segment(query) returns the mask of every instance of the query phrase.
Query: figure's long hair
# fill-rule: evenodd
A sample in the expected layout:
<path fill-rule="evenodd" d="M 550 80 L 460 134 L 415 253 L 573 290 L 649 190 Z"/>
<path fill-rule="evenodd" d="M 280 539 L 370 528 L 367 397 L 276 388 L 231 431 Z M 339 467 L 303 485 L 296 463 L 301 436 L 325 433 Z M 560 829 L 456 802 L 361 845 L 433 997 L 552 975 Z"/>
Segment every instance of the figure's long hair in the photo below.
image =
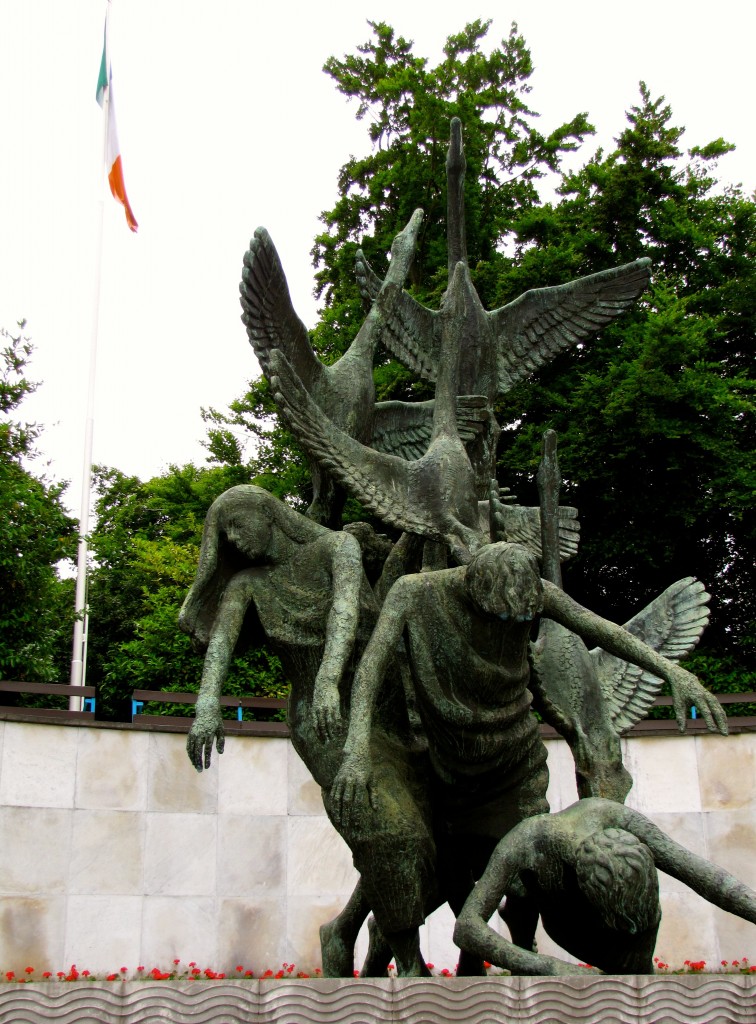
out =
<path fill-rule="evenodd" d="M 206 647 L 222 593 L 232 576 L 241 569 L 252 565 L 251 559 L 246 560 L 243 552 L 230 547 L 224 540 L 225 527 L 233 516 L 242 522 L 246 519 L 263 519 L 270 525 L 277 528 L 291 541 L 302 544 L 316 540 L 324 532 L 324 528 L 304 517 L 264 489 L 252 484 L 235 486 L 224 492 L 214 501 L 207 514 L 203 531 L 197 574 L 184 602 L 179 617 L 180 628 L 191 636 L 198 649 Z"/>
<path fill-rule="evenodd" d="M 609 828 L 589 836 L 578 848 L 575 865 L 578 884 L 591 903 L 600 910 L 605 922 L 610 928 L 635 934 L 641 933 L 659 923 L 659 891 L 656 867 L 649 849 L 634 835 L 622 829 Z"/>

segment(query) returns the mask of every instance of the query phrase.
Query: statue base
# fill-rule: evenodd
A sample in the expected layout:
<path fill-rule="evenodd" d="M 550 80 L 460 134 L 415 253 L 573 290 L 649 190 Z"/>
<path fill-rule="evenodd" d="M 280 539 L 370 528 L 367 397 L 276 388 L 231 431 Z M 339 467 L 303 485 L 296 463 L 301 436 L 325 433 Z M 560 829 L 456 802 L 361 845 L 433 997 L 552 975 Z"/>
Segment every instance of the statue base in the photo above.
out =
<path fill-rule="evenodd" d="M 325 1024 L 336 1020 L 343 1024 L 386 1024 L 395 1020 L 407 1024 L 425 1024 L 428 1020 L 452 1024 L 540 1024 L 553 1020 L 565 1024 L 729 1024 L 752 1024 L 756 1018 L 756 975 L 672 975 L 545 978 L 509 977 L 444 979 L 230 980 L 206 982 L 55 982 L 3 985 L 0 991 L 0 1020 L 40 1024 L 53 1020 L 96 1021 L 100 1024 L 142 1024 L 154 1020 L 181 1023 L 199 1019 L 205 1024 Z"/>

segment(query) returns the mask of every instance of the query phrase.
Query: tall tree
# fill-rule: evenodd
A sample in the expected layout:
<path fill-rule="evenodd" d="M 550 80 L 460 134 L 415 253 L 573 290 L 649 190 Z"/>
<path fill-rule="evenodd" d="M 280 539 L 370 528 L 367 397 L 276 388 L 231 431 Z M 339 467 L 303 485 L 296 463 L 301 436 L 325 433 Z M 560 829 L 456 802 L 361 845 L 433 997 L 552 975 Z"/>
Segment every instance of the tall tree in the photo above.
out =
<path fill-rule="evenodd" d="M 325 299 L 324 315 L 314 334 L 321 351 L 342 351 L 361 318 L 354 278 L 354 253 L 360 244 L 379 273 L 384 273 L 392 239 L 408 221 L 414 209 L 421 206 L 426 213 L 409 283 L 420 301 L 438 301 L 446 285 L 446 155 L 451 117 L 458 116 L 464 125 L 467 171 L 465 189 L 467 247 L 475 282 L 485 303 L 489 298 L 489 283 L 502 259 L 497 247 L 522 211 L 538 203 L 537 179 L 558 169 L 563 153 L 575 149 L 592 129 L 583 113 L 545 135 L 536 128 L 538 115 L 527 103 L 533 66 L 529 49 L 513 22 L 509 35 L 487 54 L 483 47 L 491 22 L 476 20 L 446 40 L 443 59 L 435 66 L 413 52 L 413 45 L 383 22 L 370 22 L 373 37 L 341 60 L 331 57 L 323 68 L 344 95 L 358 102 L 357 119 L 367 119 L 372 152 L 363 158 L 352 157 L 340 170 L 338 203 L 320 216 L 326 228 L 316 239 L 312 254 L 317 273 L 317 294 Z"/>
<path fill-rule="evenodd" d="M 517 226 L 518 253 L 512 267 L 499 281 L 498 303 L 509 300 L 529 286 L 557 282 L 645 255 L 653 260 L 654 279 L 651 291 L 630 315 L 604 331 L 594 342 L 563 356 L 512 395 L 503 417 L 515 425 L 502 445 L 502 476 L 524 490 L 537 461 L 541 431 L 549 425 L 559 432 L 562 465 L 569 482 L 566 498 L 579 506 L 583 527 L 581 555 L 569 574 L 568 585 L 578 599 L 623 618 L 676 578 L 695 573 L 714 593 L 712 624 L 705 635 L 702 650 L 716 651 L 724 666 L 753 664 L 756 532 L 752 511 L 756 482 L 756 433 L 752 341 L 756 324 L 756 204 L 736 188 L 718 186 L 715 162 L 732 148 L 720 139 L 683 154 L 679 145 L 683 130 L 673 124 L 671 107 L 641 84 L 640 102 L 628 111 L 627 124 L 611 153 L 598 153 L 583 168 L 562 178 L 560 201 L 527 211 Z"/>
<path fill-rule="evenodd" d="M 70 661 L 70 641 L 73 625 L 73 595 L 68 582 L 59 579 L 56 569 L 57 562 L 74 555 L 77 522 L 67 515 L 61 500 L 66 484 L 54 484 L 30 471 L 28 467 L 37 455 L 35 444 L 42 429 L 37 425 L 18 421 L 13 417 L 23 400 L 38 387 L 25 375 L 33 347 L 23 332 L 26 323 L 22 320 L 15 335 L 0 328 L 4 346 L 0 351 L 0 678 L 38 682 L 65 682 L 67 663 L 63 652 L 67 646 Z"/>

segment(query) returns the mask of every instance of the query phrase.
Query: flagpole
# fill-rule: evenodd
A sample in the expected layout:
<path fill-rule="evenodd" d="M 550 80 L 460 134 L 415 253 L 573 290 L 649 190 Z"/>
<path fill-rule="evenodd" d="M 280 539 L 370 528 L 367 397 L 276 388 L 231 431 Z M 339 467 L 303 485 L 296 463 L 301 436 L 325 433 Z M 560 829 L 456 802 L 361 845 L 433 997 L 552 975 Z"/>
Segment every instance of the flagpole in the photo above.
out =
<path fill-rule="evenodd" d="M 98 203 L 96 231 L 96 256 L 89 366 L 79 523 L 79 534 L 77 558 L 77 578 L 75 596 L 75 618 L 72 646 L 72 656 L 70 674 L 70 686 L 83 686 L 86 668 L 88 623 L 87 598 L 88 544 L 92 482 L 92 465 L 96 371 L 99 328 L 104 224 L 105 181 L 107 176 L 108 114 L 111 90 L 107 87 L 103 97 L 103 115 L 102 170 L 100 176 L 100 197 Z M 79 695 L 69 697 L 69 709 L 75 711 L 83 710 L 83 700 Z M 105 37 L 107 41 L 110 0 L 108 0 L 105 24 Z"/>

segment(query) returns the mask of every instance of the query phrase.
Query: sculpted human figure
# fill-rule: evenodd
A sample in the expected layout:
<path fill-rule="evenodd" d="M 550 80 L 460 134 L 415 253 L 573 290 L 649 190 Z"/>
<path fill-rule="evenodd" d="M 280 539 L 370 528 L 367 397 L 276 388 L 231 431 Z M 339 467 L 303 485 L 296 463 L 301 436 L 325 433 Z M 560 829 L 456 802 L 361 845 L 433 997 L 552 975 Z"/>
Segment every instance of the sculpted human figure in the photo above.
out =
<path fill-rule="evenodd" d="M 535 557 L 520 545 L 503 542 L 483 547 L 467 566 L 401 577 L 389 592 L 355 676 L 344 760 L 329 794 L 334 821 L 347 828 L 380 803 L 371 751 L 375 701 L 396 646 L 404 638 L 418 712 L 427 738 L 432 772 L 430 790 L 438 834 L 445 837 L 438 850 L 440 885 L 453 910 L 458 911 L 475 878 L 480 876 L 498 840 L 523 819 L 548 811 L 546 753 L 530 708 L 528 648 L 533 621 L 540 615 L 552 618 L 587 641 L 664 678 L 672 687 L 678 720 L 684 723 L 686 703 L 695 703 L 711 729 L 727 730 L 720 705 L 691 674 L 653 651 L 630 633 L 580 606 L 556 586 L 540 578 Z"/>
<path fill-rule="evenodd" d="M 234 486 L 215 501 L 206 518 L 197 576 L 181 610 L 180 626 L 205 653 L 201 686 L 186 751 L 198 772 L 210 766 L 213 743 L 221 754 L 224 742 L 220 695 L 236 646 L 264 642 L 279 656 L 292 686 L 288 714 L 293 745 L 320 786 L 327 812 L 333 818 L 329 790 L 342 759 L 353 672 L 378 617 L 378 605 L 363 573 L 359 543 L 349 532 L 334 532 L 297 513 L 258 486 Z M 434 891 L 433 848 L 424 788 L 420 783 L 422 755 L 414 751 L 396 652 L 390 652 L 371 744 L 375 791 L 380 800 L 380 813 L 363 815 L 359 821 L 336 824 L 351 850 L 362 879 L 346 910 L 323 931 L 324 972 L 331 976 L 352 974 L 352 949 L 361 925 L 371 908 L 405 973 L 420 973 L 419 948 L 414 922 L 423 919 L 426 895 Z"/>
<path fill-rule="evenodd" d="M 534 937 L 539 915 L 547 933 L 566 951 L 596 969 L 609 974 L 653 974 L 653 955 L 660 919 L 657 868 L 679 880 L 718 907 L 756 924 L 756 894 L 724 870 L 681 847 L 642 815 L 613 801 L 589 797 L 558 813 L 533 817 L 519 824 L 498 844 L 483 874 L 460 914 L 454 932 L 456 943 L 516 975 L 560 975 L 586 973 L 586 969 L 534 951 Z M 510 929 L 511 943 L 486 924 L 504 896 L 507 900 L 500 913 Z"/>

